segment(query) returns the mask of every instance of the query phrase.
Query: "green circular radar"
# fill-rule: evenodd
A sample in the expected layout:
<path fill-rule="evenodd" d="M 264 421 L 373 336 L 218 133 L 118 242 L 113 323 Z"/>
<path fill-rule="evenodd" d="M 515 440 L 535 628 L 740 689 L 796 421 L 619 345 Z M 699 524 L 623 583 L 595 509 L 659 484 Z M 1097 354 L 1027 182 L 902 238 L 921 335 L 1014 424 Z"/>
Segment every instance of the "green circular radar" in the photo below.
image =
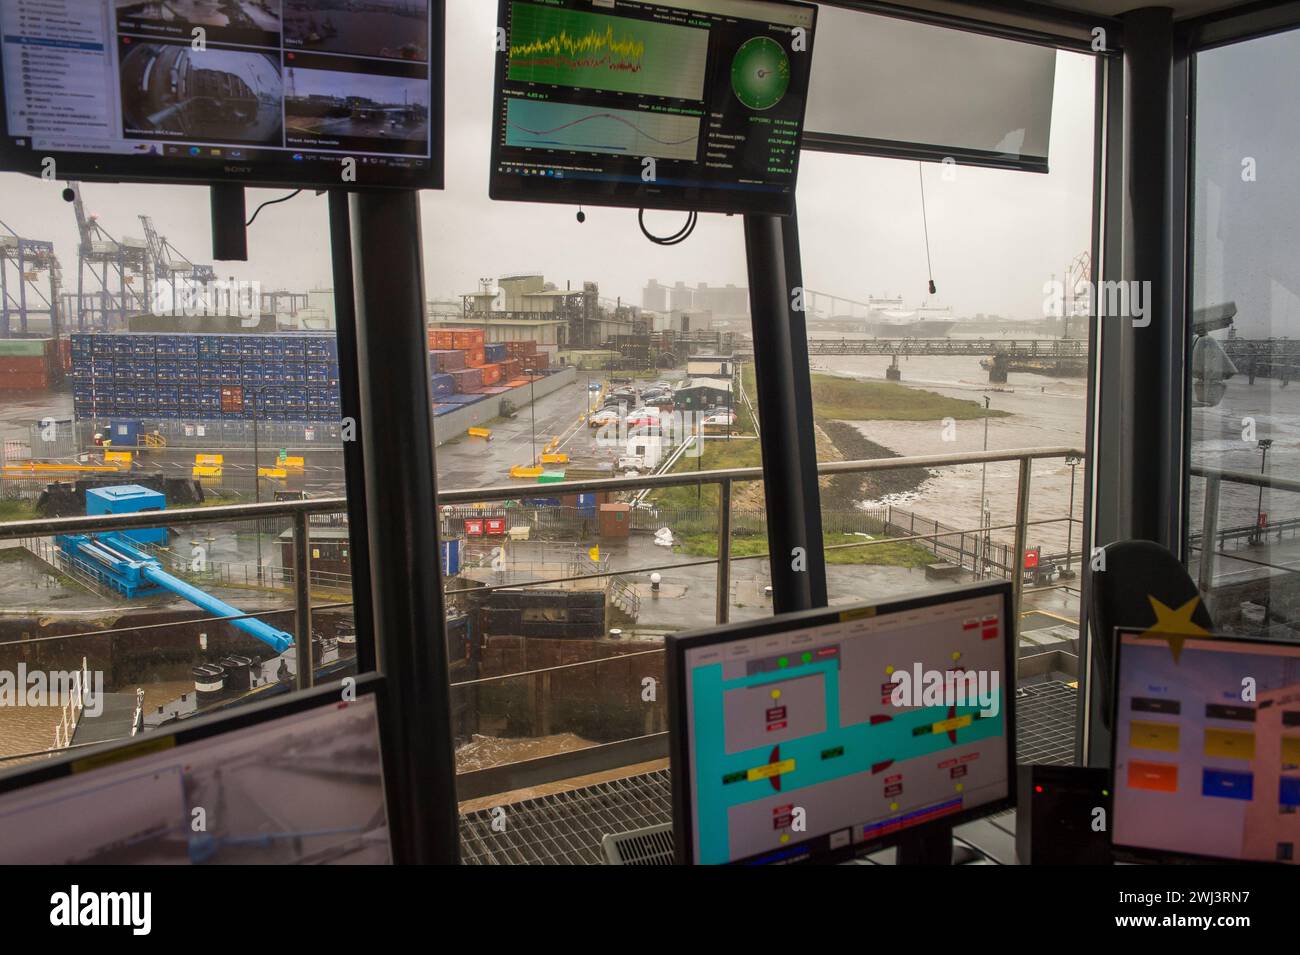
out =
<path fill-rule="evenodd" d="M 736 53 L 732 65 L 732 86 L 737 98 L 746 106 L 755 110 L 766 110 L 778 104 L 787 92 L 790 82 L 790 63 L 787 53 L 779 43 L 770 37 L 762 36 L 752 38 L 743 43 Z"/>

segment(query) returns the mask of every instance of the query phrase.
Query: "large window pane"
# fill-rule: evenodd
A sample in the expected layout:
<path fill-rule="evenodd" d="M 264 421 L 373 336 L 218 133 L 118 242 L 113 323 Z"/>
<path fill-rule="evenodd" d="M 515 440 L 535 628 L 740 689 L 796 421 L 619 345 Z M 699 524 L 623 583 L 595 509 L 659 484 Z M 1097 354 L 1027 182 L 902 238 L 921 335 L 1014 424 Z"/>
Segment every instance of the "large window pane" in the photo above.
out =
<path fill-rule="evenodd" d="M 1300 593 L 1295 574 L 1295 529 L 1300 518 L 1296 434 L 1300 405 L 1294 380 L 1300 372 L 1300 258 L 1300 196 L 1292 172 L 1300 138 L 1300 119 L 1289 105 L 1300 76 L 1300 32 L 1293 31 L 1200 53 L 1196 59 L 1193 279 L 1189 536 L 1188 559 L 1206 594 L 1216 623 L 1222 630 L 1293 636 L 1300 618 Z"/>
<path fill-rule="evenodd" d="M 6 307 L 0 330 L 0 426 L 5 466 L 0 483 L 0 522 L 32 518 L 344 497 L 343 440 L 325 200 L 306 195 L 262 211 L 249 233 L 250 261 L 210 264 L 209 197 L 199 188 L 86 183 L 72 203 L 63 201 L 63 185 L 0 175 L 5 204 L 0 252 Z M 102 715 L 60 711 L 61 697 L 32 708 L 0 707 L 0 758 L 129 736 L 133 717 L 149 729 L 175 718 L 265 696 L 284 687 L 335 680 L 356 669 L 348 515 L 336 502 L 310 515 L 308 595 L 315 666 L 299 674 L 298 648 L 309 634 L 299 623 L 293 518 L 284 514 L 259 520 L 186 520 L 171 512 L 155 529 L 93 540 L 38 537 L 0 540 L 0 671 L 79 675 L 106 694 Z M 150 576 L 134 580 L 127 558 L 148 563 Z M 249 208 L 285 193 L 254 190 Z"/>
<path fill-rule="evenodd" d="M 656 246 L 642 237 L 634 210 L 588 207 L 580 224 L 577 207 L 496 202 L 488 200 L 494 53 L 495 4 L 454 0 L 448 6 L 448 74 L 466 94 L 448 101 L 448 190 L 421 195 L 439 487 L 443 493 L 504 486 L 515 488 L 505 500 L 466 500 L 443 509 L 443 533 L 460 551 L 460 567 L 445 578 L 453 630 L 465 634 L 452 673 L 459 771 L 467 772 L 663 731 L 662 645 L 666 633 L 712 625 L 718 617 L 719 488 L 687 486 L 580 498 L 551 490 L 551 481 L 704 470 L 762 463 L 751 417 L 730 385 L 738 377 L 729 353 L 744 350 L 750 328 L 743 235 L 738 218 L 704 214 L 691 238 L 675 248 Z M 766 565 L 762 487 L 751 484 L 732 489 L 732 567 L 722 603 L 731 618 L 771 612 Z M 669 236 L 682 226 L 681 213 L 647 213 L 648 229 Z M 589 426 L 603 407 L 613 411 Z"/>
<path fill-rule="evenodd" d="M 1049 174 L 806 152 L 798 195 L 818 459 L 822 462 L 1057 447 L 1079 449 L 1084 445 L 1089 259 L 1092 232 L 1094 60 L 1086 55 L 1057 52 Z M 823 479 L 821 493 L 831 602 L 879 600 L 962 581 L 1023 576 L 1021 657 L 1045 654 L 1043 666 L 1022 666 L 1022 683 L 1070 684 L 1076 676 L 1083 475 L 1080 459 L 1063 454 L 1032 462 L 1024 554 L 1015 551 L 1020 464 L 1014 461 L 925 468 L 916 466 Z"/>

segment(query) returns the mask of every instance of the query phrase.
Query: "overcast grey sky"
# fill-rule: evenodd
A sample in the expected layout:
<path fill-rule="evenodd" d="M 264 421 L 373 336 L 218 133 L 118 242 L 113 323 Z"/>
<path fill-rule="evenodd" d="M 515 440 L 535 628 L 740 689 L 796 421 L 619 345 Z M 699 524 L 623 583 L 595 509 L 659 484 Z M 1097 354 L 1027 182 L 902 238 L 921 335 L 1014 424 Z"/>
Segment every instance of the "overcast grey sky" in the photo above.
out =
<path fill-rule="evenodd" d="M 588 207 L 586 225 L 578 225 L 572 207 L 490 202 L 487 197 L 491 127 L 495 5 L 481 0 L 448 0 L 447 190 L 422 194 L 426 287 L 435 296 L 472 291 L 480 277 L 537 269 L 559 284 L 598 280 L 604 295 L 639 302 L 645 280 L 746 284 L 741 219 L 705 214 L 688 242 L 668 249 L 652 245 L 639 234 L 635 211 Z M 1049 175 L 960 167 L 954 182 L 945 182 L 937 165 L 924 166 L 934 273 L 940 294 L 931 304 L 951 305 L 960 316 L 989 311 L 1024 318 L 1042 315 L 1043 284 L 1089 246 L 1094 66 L 1087 55 L 1058 54 Z M 808 287 L 852 298 L 899 294 L 912 305 L 926 298 L 926 268 L 916 163 L 809 153 L 801 161 L 799 199 L 805 280 Z M 219 275 L 260 280 L 266 289 L 330 286 L 325 198 L 307 194 L 263 211 L 250 231 L 250 262 L 219 264 Z M 86 205 L 113 235 L 141 236 L 138 214 L 151 214 L 159 230 L 195 262 L 211 261 L 207 190 L 198 187 L 90 184 L 82 187 Z M 0 219 L 24 236 L 53 240 L 65 267 L 65 283 L 75 285 L 76 233 L 72 208 L 58 198 L 61 186 L 0 174 Z M 647 214 L 651 229 L 670 233 L 683 219 L 677 213 Z M 250 209 L 280 191 L 250 191 Z"/>

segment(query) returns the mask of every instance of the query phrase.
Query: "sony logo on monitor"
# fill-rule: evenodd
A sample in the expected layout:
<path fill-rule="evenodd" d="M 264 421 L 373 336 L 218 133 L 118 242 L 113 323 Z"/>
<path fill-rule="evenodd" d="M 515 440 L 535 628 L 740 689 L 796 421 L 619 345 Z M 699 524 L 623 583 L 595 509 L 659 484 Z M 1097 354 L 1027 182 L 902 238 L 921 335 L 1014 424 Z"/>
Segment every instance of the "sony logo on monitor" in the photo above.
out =
<path fill-rule="evenodd" d="M 252 166 L 235 166 L 227 165 L 223 167 L 224 172 L 235 174 L 244 174 L 252 172 Z"/>

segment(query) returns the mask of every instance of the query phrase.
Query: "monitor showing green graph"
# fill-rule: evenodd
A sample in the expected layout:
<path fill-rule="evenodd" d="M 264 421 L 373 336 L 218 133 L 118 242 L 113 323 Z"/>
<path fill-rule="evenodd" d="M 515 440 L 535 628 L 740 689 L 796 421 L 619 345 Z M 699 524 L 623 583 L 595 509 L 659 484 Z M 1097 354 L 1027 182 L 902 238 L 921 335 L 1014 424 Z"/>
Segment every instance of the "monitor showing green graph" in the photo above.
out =
<path fill-rule="evenodd" d="M 763 0 L 676 0 L 670 3 L 627 0 L 500 0 L 491 185 L 493 199 L 742 213 L 788 214 L 792 207 L 817 11 L 814 4 Z"/>

